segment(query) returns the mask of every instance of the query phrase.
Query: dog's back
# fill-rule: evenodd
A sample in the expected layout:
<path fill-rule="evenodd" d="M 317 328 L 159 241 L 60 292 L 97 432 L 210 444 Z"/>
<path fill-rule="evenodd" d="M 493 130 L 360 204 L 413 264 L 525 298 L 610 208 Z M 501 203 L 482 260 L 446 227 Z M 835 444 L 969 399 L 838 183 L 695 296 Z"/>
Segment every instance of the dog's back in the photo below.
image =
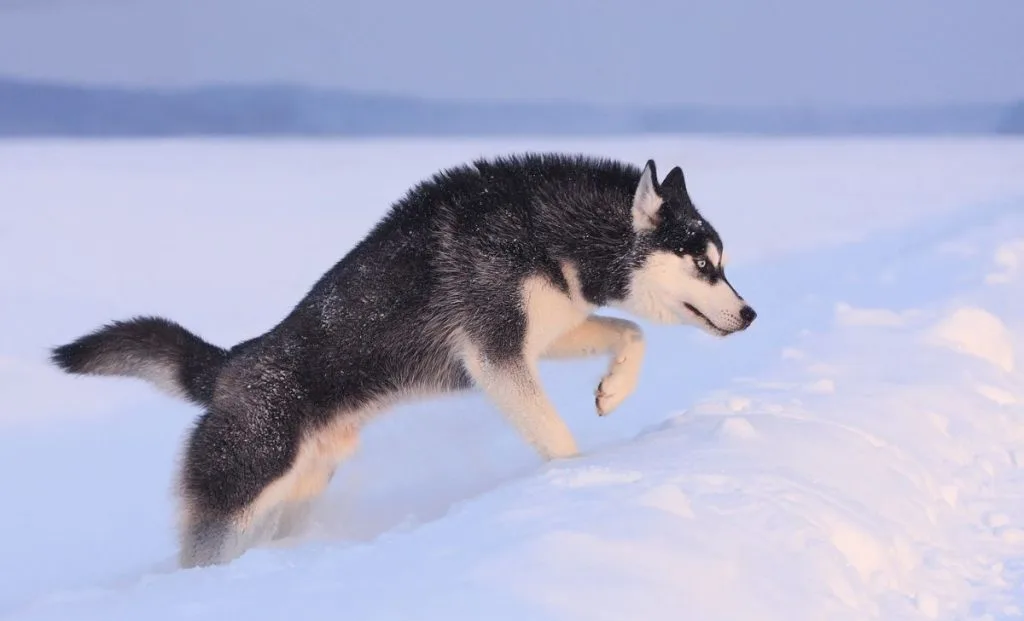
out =
<path fill-rule="evenodd" d="M 289 369 L 310 390 L 313 401 L 330 410 L 359 408 L 369 401 L 388 399 L 395 391 L 446 391 L 470 386 L 453 340 L 467 337 L 482 344 L 489 359 L 496 362 L 518 354 L 523 336 L 521 284 L 529 276 L 541 276 L 568 294 L 563 261 L 587 266 L 586 291 L 600 303 L 611 291 L 625 288 L 625 278 L 616 279 L 592 254 L 623 254 L 631 235 L 628 206 L 640 170 L 621 164 L 579 157 L 534 155 L 478 162 L 444 171 L 413 188 L 345 257 L 325 273 L 287 317 L 246 354 L 245 366 L 267 364 Z"/>

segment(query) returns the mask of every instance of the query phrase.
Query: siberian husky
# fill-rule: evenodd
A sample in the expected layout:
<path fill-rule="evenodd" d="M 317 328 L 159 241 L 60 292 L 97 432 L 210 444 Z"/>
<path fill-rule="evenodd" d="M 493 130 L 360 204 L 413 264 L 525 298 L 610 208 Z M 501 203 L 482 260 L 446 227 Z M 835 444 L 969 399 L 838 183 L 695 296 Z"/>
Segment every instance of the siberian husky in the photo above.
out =
<path fill-rule="evenodd" d="M 538 380 L 539 359 L 609 356 L 609 368 L 594 392 L 596 414 L 610 414 L 635 389 L 644 353 L 643 333 L 636 322 L 594 314 L 601 307 L 621 309 L 636 317 L 658 323 L 692 325 L 721 337 L 748 328 L 757 315 L 726 279 L 722 239 L 691 201 L 681 168 L 676 166 L 659 182 L 653 159 L 642 168 L 623 162 L 566 154 L 521 154 L 481 160 L 438 172 L 409 190 L 368 234 L 320 278 L 287 316 L 263 334 L 227 349 L 210 344 L 169 319 L 142 316 L 108 324 L 52 351 L 52 361 L 68 373 L 138 377 L 204 408 L 187 442 L 177 482 L 181 501 L 179 563 L 183 568 L 229 562 L 262 539 L 286 536 L 308 503 L 326 487 L 339 463 L 355 450 L 360 428 L 369 418 L 401 400 L 472 389 L 481 390 L 545 460 L 575 456 L 577 444 Z"/>

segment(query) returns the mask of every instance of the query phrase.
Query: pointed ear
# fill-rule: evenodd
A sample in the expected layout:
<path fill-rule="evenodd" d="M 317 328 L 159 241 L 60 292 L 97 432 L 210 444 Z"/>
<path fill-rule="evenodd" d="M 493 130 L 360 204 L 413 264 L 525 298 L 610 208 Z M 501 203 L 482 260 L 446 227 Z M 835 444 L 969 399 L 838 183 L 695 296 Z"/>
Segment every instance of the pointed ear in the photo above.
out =
<path fill-rule="evenodd" d="M 632 208 L 633 226 L 635 231 L 650 230 L 656 227 L 658 220 L 658 212 L 663 202 L 658 193 L 658 184 L 656 176 L 656 168 L 653 160 L 648 160 L 636 189 L 633 200 Z"/>
<path fill-rule="evenodd" d="M 686 192 L 685 179 L 681 167 L 676 166 L 668 173 L 662 182 L 662 186 L 670 187 L 685 194 Z"/>

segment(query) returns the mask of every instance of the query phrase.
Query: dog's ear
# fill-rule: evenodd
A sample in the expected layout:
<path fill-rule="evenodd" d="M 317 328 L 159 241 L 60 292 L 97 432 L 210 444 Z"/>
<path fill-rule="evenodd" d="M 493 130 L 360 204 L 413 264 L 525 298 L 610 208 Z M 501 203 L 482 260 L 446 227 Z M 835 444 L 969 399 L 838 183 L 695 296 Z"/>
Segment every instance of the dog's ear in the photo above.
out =
<path fill-rule="evenodd" d="M 687 193 L 684 175 L 680 166 L 675 166 L 665 177 L 661 184 L 662 188 L 671 188 L 676 191 L 685 195 Z"/>
<path fill-rule="evenodd" d="M 659 218 L 658 213 L 663 201 L 659 194 L 657 177 L 655 164 L 653 160 L 649 160 L 643 170 L 633 198 L 632 209 L 633 226 L 635 231 L 650 230 L 656 227 Z"/>

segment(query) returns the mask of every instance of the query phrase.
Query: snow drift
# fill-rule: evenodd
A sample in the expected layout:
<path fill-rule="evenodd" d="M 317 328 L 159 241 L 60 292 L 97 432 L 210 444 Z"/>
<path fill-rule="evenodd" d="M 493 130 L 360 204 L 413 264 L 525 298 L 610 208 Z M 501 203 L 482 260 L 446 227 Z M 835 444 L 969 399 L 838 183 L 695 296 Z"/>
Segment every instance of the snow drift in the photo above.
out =
<path fill-rule="evenodd" d="M 265 327 L 417 176 L 442 161 L 524 147 L 519 143 L 464 143 L 240 146 L 230 144 L 22 145 L 0 148 L 0 185 L 14 188 L 14 228 L 0 249 L 0 279 L 9 303 L 0 312 L 6 328 L 0 351 L 0 474 L 7 501 L 0 609 L 10 619 L 490 619 L 674 619 L 717 620 L 1006 619 L 1024 614 L 1024 221 L 1024 142 L 738 142 L 649 141 L 550 144 L 631 157 L 669 158 L 686 167 L 695 199 L 720 229 L 734 261 L 730 276 L 760 311 L 752 332 L 724 342 L 687 330 L 647 327 L 651 344 L 638 393 L 607 420 L 594 415 L 589 397 L 604 362 L 546 364 L 545 380 L 585 451 L 581 458 L 540 464 L 480 397 L 442 399 L 401 408 L 369 429 L 362 452 L 334 481 L 308 534 L 280 546 L 255 549 L 228 566 L 175 571 L 168 486 L 178 442 L 196 411 L 132 383 L 65 378 L 41 365 L 44 346 L 109 317 L 137 311 L 167 313 L 225 345 Z"/>

